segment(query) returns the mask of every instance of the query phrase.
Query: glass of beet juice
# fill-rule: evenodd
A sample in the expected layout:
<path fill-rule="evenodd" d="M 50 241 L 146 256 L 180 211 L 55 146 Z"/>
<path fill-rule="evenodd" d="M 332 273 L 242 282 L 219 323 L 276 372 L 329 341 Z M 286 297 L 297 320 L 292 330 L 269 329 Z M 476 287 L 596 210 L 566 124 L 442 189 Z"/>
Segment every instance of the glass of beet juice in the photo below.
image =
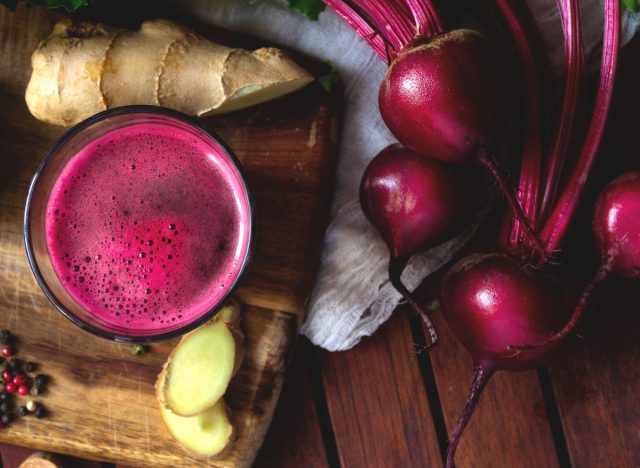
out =
<path fill-rule="evenodd" d="M 152 106 L 128 106 L 102 112 L 72 128 L 53 146 L 36 172 L 30 187 L 25 210 L 24 233 L 28 260 L 39 285 L 62 314 L 84 329 L 103 337 L 122 342 L 147 342 L 170 338 L 193 329 L 211 318 L 231 295 L 248 265 L 252 252 L 254 226 L 251 199 L 238 160 L 222 141 L 196 121 L 180 113 Z"/>

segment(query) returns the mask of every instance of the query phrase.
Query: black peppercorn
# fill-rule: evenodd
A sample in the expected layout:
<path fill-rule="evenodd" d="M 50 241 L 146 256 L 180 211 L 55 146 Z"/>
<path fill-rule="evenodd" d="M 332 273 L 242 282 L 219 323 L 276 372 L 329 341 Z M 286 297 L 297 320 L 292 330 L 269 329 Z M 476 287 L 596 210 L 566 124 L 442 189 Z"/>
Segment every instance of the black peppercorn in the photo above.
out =
<path fill-rule="evenodd" d="M 9 406 L 8 402 L 2 402 L 4 403 L 0 403 L 0 413 L 5 413 L 9 411 Z"/>
<path fill-rule="evenodd" d="M 35 378 L 34 383 L 36 388 L 42 389 L 47 384 L 48 378 L 46 375 L 42 374 L 38 374 Z"/>
<path fill-rule="evenodd" d="M 8 362 L 7 367 L 13 372 L 21 372 L 22 366 L 22 361 L 16 357 L 12 357 Z"/>
<path fill-rule="evenodd" d="M 1 394 L 0 392 L 0 403 L 5 403 L 3 402 L 9 401 L 10 397 L 10 395 L 6 393 L 2 392 Z"/>
<path fill-rule="evenodd" d="M 10 413 L 3 413 L 0 417 L 1 422 L 5 425 L 9 425 L 12 422 L 14 418 L 12 414 Z"/>
<path fill-rule="evenodd" d="M 34 363 L 30 361 L 27 361 L 24 366 L 24 370 L 27 372 L 34 372 L 37 367 L 38 366 Z"/>
<path fill-rule="evenodd" d="M 4 330 L 0 331 L 0 343 L 3 345 L 8 345 L 12 343 L 13 339 L 13 337 L 9 330 Z"/>
<path fill-rule="evenodd" d="M 35 418 L 41 419 L 45 417 L 46 417 L 47 413 L 46 408 L 40 405 L 35 409 L 34 414 L 37 417 Z"/>
<path fill-rule="evenodd" d="M 15 415 L 19 417 L 21 417 L 26 416 L 29 412 L 26 407 L 27 406 L 20 406 L 15 409 Z"/>

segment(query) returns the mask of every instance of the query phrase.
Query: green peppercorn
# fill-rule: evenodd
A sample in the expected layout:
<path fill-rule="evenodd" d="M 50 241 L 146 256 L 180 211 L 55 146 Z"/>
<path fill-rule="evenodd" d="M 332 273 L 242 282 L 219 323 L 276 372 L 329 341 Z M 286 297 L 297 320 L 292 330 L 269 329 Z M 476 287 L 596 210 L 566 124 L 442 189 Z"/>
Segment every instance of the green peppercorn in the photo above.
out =
<path fill-rule="evenodd" d="M 134 344 L 131 349 L 131 354 L 136 355 L 141 355 L 148 351 L 148 347 L 142 344 Z"/>

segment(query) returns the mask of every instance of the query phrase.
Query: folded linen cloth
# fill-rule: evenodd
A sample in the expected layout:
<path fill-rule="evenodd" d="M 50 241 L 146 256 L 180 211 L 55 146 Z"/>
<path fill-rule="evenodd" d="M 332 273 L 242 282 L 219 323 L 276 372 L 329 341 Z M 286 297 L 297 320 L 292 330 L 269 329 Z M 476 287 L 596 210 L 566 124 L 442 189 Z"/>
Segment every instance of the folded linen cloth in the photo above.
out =
<path fill-rule="evenodd" d="M 359 182 L 366 165 L 377 152 L 395 140 L 382 121 L 378 111 L 377 94 L 386 66 L 351 29 L 330 10 L 323 12 L 317 22 L 312 22 L 287 8 L 282 2 L 261 0 L 254 4 L 237 0 L 220 0 L 205 2 L 194 0 L 181 0 L 185 8 L 214 23 L 293 47 L 322 60 L 330 60 L 336 67 L 345 89 L 345 112 L 341 137 L 331 222 L 327 231 L 321 265 L 302 331 L 312 342 L 331 351 L 348 349 L 358 343 L 362 337 L 371 335 L 391 314 L 402 298 L 388 282 L 387 273 L 388 254 L 384 244 L 361 212 L 358 201 Z M 558 74 L 563 72 L 563 35 L 555 0 L 526 0 L 541 31 L 552 65 Z M 478 219 L 470 221 L 469 227 L 456 238 L 413 259 L 402 278 L 410 291 L 418 286 L 422 279 L 448 261 L 453 255 L 472 235 Z M 586 55 L 597 68 L 603 21 L 602 0 L 579 0 Z M 640 15 L 625 12 L 623 22 L 623 44 L 631 38 L 640 25 Z"/>

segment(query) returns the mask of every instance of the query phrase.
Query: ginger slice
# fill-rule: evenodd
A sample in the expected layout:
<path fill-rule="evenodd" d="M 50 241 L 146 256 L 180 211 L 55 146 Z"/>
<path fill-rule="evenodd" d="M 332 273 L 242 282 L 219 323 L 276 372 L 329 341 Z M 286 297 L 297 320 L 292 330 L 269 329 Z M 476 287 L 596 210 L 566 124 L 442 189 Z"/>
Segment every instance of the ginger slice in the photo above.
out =
<path fill-rule="evenodd" d="M 221 398 L 215 405 L 194 416 L 186 417 L 177 415 L 163 405 L 160 408 L 162 418 L 169 432 L 180 445 L 193 455 L 199 457 L 221 456 L 230 445 L 234 434 L 234 429 L 227 415 L 225 403 Z"/>
<path fill-rule="evenodd" d="M 171 354 L 158 378 L 156 389 L 158 401 L 180 416 L 193 416 L 214 405 L 224 394 L 236 368 L 237 350 L 237 341 L 230 327 L 223 321 L 213 321 L 183 337 Z"/>

